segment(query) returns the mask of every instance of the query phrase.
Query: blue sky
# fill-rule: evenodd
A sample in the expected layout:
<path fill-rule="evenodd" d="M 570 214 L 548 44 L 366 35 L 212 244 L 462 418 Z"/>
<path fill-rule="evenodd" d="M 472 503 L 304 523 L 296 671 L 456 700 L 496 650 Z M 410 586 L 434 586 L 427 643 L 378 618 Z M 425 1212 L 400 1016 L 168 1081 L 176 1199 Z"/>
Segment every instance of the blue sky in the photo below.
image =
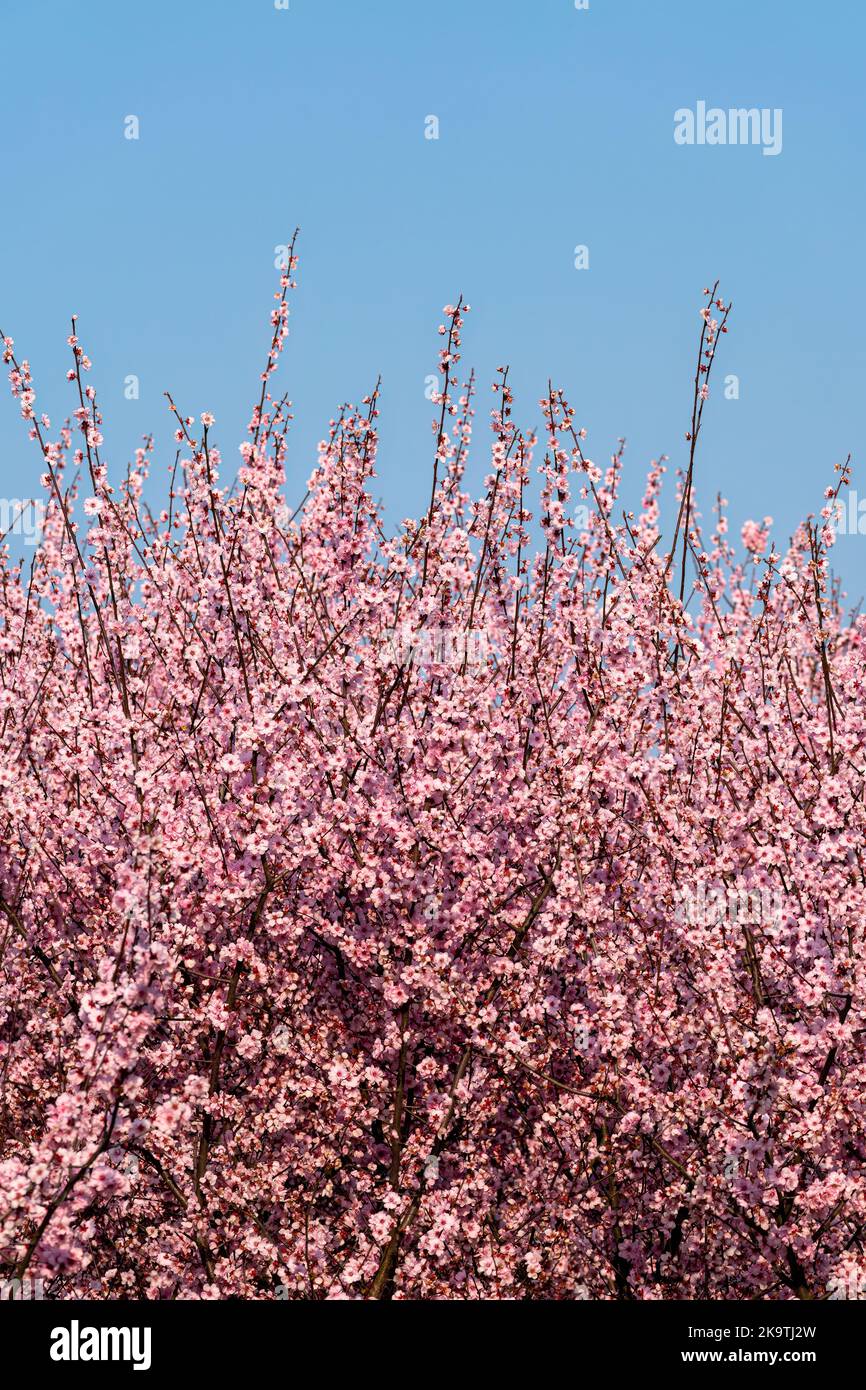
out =
<path fill-rule="evenodd" d="M 435 364 L 441 308 L 462 292 L 471 304 L 463 352 L 480 380 L 474 480 L 485 473 L 487 387 L 499 363 L 510 363 L 518 420 L 531 428 L 549 375 L 564 389 L 589 433 L 588 455 L 603 464 L 621 434 L 627 437 L 628 500 L 637 500 L 649 459 L 662 451 L 683 462 L 701 289 L 717 276 L 735 306 L 706 420 L 698 477 L 699 497 L 728 496 L 733 524 L 771 514 L 779 541 L 821 501 L 836 461 L 854 453 L 854 486 L 866 497 L 861 455 L 864 426 L 863 292 L 865 7 L 853 0 L 655 0 L 595 0 L 582 12 L 569 0 L 292 0 L 286 12 L 267 0 L 103 0 L 0 3 L 4 51 L 0 234 L 0 325 L 32 363 L 40 406 L 56 423 L 75 404 L 65 379 L 69 314 L 76 312 L 105 416 L 106 458 L 119 474 L 143 433 L 156 432 L 158 486 L 174 452 L 164 389 L 191 415 L 212 409 L 225 461 L 233 470 L 266 350 L 276 248 L 300 224 L 300 277 L 279 384 L 295 401 L 290 491 L 300 496 L 328 420 L 342 401 L 361 398 L 383 374 L 379 491 L 392 521 L 423 509 L 429 490 L 432 410 L 423 387 Z M 673 113 L 698 104 L 783 110 L 783 151 L 769 158 L 757 146 L 677 146 Z M 40 463 L 8 394 L 0 405 L 0 495 L 33 497 Z M 833 562 L 854 602 L 866 591 L 866 536 L 840 539 Z M 719 383 L 728 372 L 739 376 L 740 399 L 725 400 Z M 124 139 L 126 116 L 139 117 L 140 139 Z M 575 270 L 574 247 L 589 247 L 589 269 Z M 139 377 L 139 400 L 124 399 L 125 377 Z M 424 139 L 427 116 L 439 118 L 439 140 Z"/>

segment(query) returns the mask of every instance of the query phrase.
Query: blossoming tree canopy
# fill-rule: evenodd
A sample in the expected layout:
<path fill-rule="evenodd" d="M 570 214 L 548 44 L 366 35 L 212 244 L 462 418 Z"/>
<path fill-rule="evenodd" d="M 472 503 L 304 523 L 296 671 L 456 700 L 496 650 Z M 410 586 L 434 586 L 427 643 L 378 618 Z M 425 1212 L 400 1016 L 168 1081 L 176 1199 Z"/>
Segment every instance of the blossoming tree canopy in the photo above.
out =
<path fill-rule="evenodd" d="M 712 289 L 704 296 L 691 420 L 672 540 L 659 530 L 663 460 L 652 464 L 639 512 L 621 508 L 622 451 L 599 469 L 562 391 L 548 387 L 539 439 L 516 427 L 507 368 L 497 374 L 488 478 L 477 501 L 463 489 L 476 392 L 461 370 L 462 300 L 444 311 L 429 506 L 392 537 L 372 499 L 379 390 L 332 421 L 299 508 L 284 496 L 289 401 L 272 391 L 297 264 L 293 252 L 277 293 L 270 348 L 235 485 L 225 483 L 213 416 L 186 417 L 169 397 L 177 446 L 163 511 L 149 509 L 150 439 L 120 483 L 109 481 L 98 402 L 75 323 L 69 339 L 74 416 L 57 431 L 39 411 L 30 367 L 4 339 L 13 392 L 42 461 L 43 523 L 31 566 L 3 558 L 0 618 L 0 1258 L 5 1277 L 41 1279 L 50 1298 L 788 1299 L 856 1296 L 866 1278 L 864 1155 L 864 622 L 846 623 L 827 568 L 834 509 L 849 468 L 783 554 L 772 544 L 770 519 L 744 527 L 742 553 L 729 544 L 722 502 L 706 530 L 695 506 L 696 448 L 728 307 Z"/>

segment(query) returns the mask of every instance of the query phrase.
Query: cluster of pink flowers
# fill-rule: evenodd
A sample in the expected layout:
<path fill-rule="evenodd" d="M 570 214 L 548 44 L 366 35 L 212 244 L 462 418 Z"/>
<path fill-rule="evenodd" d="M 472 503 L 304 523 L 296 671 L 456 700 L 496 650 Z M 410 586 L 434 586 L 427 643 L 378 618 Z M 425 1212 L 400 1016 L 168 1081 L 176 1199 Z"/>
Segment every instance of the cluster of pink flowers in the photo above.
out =
<path fill-rule="evenodd" d="M 507 369 L 497 378 L 490 472 L 480 501 L 463 489 L 475 389 L 459 375 L 463 302 L 446 311 L 429 510 L 389 537 L 372 497 L 379 391 L 332 422 L 301 506 L 290 512 L 284 494 L 289 403 L 268 390 L 284 339 L 294 254 L 281 282 L 268 361 L 236 484 L 222 483 L 212 416 L 174 416 L 179 444 L 164 512 L 147 505 L 148 441 L 120 486 L 110 483 L 89 363 L 72 332 L 75 417 L 54 436 L 36 409 L 30 369 L 4 340 L 13 389 L 41 456 L 47 500 L 41 546 L 27 571 L 4 557 L 0 585 L 0 1274 L 43 1279 L 48 1298 L 788 1299 L 856 1296 L 866 1283 L 866 966 L 863 911 L 866 750 L 864 619 L 846 625 L 826 564 L 833 499 L 781 555 L 753 523 L 741 559 L 727 542 L 723 504 L 705 532 L 693 501 L 694 453 L 719 323 L 706 308 L 675 544 L 660 535 L 661 461 L 653 464 L 638 514 L 619 502 L 623 452 L 597 468 L 562 392 L 547 391 L 542 442 L 515 427 Z M 725 891 L 773 900 L 772 914 L 684 913 L 682 897 Z M 466 635 L 480 633 L 484 649 L 469 660 Z"/>

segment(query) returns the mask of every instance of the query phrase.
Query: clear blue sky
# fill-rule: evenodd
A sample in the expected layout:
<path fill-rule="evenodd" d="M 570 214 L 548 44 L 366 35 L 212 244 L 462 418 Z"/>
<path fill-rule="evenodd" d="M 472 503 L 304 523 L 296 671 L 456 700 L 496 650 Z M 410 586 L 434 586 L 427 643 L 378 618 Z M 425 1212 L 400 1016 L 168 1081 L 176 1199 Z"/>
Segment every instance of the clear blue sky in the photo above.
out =
<path fill-rule="evenodd" d="M 588 12 L 565 0 L 295 0 L 282 12 L 269 0 L 83 0 L 0 1 L 4 57 L 0 223 L 0 325 L 33 364 L 39 405 L 57 422 L 74 404 L 66 381 L 68 316 L 75 310 L 105 414 L 108 461 L 119 474 L 141 435 L 154 429 L 164 464 L 174 455 L 164 389 L 190 414 L 212 409 L 225 458 L 233 470 L 266 348 L 275 248 L 300 224 L 301 279 L 279 382 L 296 403 L 291 462 L 300 496 L 327 421 L 341 401 L 362 397 L 381 371 L 384 382 L 379 488 L 392 520 L 422 509 L 429 485 L 431 437 L 423 380 L 435 367 L 441 307 L 462 292 L 472 305 L 463 357 L 480 375 L 479 441 L 486 449 L 487 386 L 498 363 L 511 363 L 518 420 L 531 427 L 549 374 L 564 388 L 589 432 L 589 455 L 603 464 L 620 434 L 628 437 L 629 500 L 638 497 L 648 459 L 661 451 L 682 463 L 700 290 L 717 275 L 736 306 L 717 371 L 740 376 L 740 400 L 726 402 L 717 384 L 706 418 L 698 491 L 707 502 L 719 487 L 730 500 L 732 523 L 772 514 L 779 540 L 821 502 L 836 460 L 854 452 L 854 484 L 865 498 L 863 259 L 866 7 L 858 0 L 591 0 Z M 783 153 L 771 159 L 755 147 L 678 147 L 673 138 L 675 110 L 707 105 L 783 109 Z M 6 389 L 0 411 L 0 495 L 32 497 L 39 462 Z M 866 591 L 866 536 L 841 540 L 834 561 L 854 602 Z M 140 399 L 124 400 L 126 375 L 140 377 Z M 575 245 L 589 246 L 590 269 L 574 269 Z M 139 117 L 140 140 L 124 139 L 124 117 Z M 424 140 L 427 115 L 439 117 L 440 139 Z"/>

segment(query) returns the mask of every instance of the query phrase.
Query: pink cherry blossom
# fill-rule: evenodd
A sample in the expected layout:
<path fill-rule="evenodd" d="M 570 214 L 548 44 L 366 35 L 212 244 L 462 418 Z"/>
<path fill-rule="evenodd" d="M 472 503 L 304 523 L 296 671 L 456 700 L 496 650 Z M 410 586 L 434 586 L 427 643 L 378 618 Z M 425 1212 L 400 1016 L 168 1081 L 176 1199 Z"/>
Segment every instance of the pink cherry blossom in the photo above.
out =
<path fill-rule="evenodd" d="M 268 354 L 234 486 L 214 440 L 199 440 L 173 400 L 164 505 L 146 506 L 155 441 L 110 483 L 97 396 L 80 385 L 89 361 L 72 331 L 73 421 L 53 438 L 35 416 L 31 368 L 2 340 L 13 394 L 37 447 L 46 515 L 31 574 L 3 551 L 0 632 L 0 1260 L 4 1274 L 42 1278 L 49 1298 L 793 1299 L 854 1296 L 866 1283 L 866 968 L 863 901 L 866 620 L 846 621 L 828 569 L 832 507 L 850 475 L 845 464 L 819 523 L 805 521 L 784 554 L 769 548 L 769 519 L 743 528 L 744 555 L 729 545 L 724 503 L 703 523 L 696 460 L 709 379 L 730 308 L 708 289 L 675 528 L 661 533 L 662 459 L 651 463 L 641 510 L 622 512 L 623 446 L 603 465 L 584 455 L 586 432 L 560 389 L 546 387 L 538 433 L 517 427 L 507 367 L 496 374 L 487 477 L 480 498 L 464 488 L 477 388 L 460 370 L 467 305 L 446 307 L 425 512 L 390 535 L 374 497 L 380 389 L 332 420 L 308 476 L 285 478 L 289 400 L 270 389 L 286 336 L 294 250 L 271 319 Z"/>

